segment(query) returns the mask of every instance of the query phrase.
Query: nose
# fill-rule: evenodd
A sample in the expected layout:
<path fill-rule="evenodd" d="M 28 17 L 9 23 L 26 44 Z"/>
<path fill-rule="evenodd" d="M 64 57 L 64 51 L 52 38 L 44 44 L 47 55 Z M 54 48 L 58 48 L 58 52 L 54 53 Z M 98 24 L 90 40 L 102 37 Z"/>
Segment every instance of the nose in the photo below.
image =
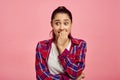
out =
<path fill-rule="evenodd" d="M 64 29 L 64 25 L 62 23 L 60 26 L 61 31 L 62 30 Z"/>

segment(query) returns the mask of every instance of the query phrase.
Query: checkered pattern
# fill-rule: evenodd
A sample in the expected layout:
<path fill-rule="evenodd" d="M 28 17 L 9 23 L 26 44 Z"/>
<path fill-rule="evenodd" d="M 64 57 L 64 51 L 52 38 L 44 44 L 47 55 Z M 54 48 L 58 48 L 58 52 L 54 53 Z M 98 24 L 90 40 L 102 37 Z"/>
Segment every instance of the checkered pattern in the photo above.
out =
<path fill-rule="evenodd" d="M 64 69 L 64 75 L 63 73 L 55 75 L 53 75 L 49 72 L 47 64 L 48 58 L 50 52 L 51 46 L 53 39 L 46 40 L 42 41 L 39 42 L 36 48 L 36 59 L 35 64 L 36 72 L 36 76 L 37 80 L 67 80 L 71 79 L 75 80 L 81 73 L 84 70 L 85 66 L 85 60 L 86 46 L 86 42 L 84 40 L 73 38 L 71 36 L 71 39 L 72 43 L 69 52 L 66 48 L 63 52 L 64 53 L 61 53 L 58 57 L 59 60 Z"/>

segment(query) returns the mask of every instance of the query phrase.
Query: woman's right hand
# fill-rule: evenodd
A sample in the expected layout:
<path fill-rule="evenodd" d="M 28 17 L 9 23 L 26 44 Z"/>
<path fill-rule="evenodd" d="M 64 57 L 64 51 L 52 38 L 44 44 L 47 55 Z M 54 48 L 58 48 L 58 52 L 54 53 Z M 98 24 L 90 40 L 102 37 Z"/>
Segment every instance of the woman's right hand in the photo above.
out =
<path fill-rule="evenodd" d="M 76 80 L 80 80 L 85 78 L 85 74 L 82 72 L 83 73 L 79 76 L 78 77 Z M 73 79 L 68 79 L 71 80 Z"/>
<path fill-rule="evenodd" d="M 68 33 L 64 30 L 60 32 L 59 35 L 58 39 L 57 40 L 57 48 L 58 48 L 60 53 L 62 53 L 67 46 L 69 42 Z"/>
<path fill-rule="evenodd" d="M 78 77 L 76 80 L 80 80 L 85 78 L 85 74 L 82 72 L 83 73 L 79 76 Z"/>

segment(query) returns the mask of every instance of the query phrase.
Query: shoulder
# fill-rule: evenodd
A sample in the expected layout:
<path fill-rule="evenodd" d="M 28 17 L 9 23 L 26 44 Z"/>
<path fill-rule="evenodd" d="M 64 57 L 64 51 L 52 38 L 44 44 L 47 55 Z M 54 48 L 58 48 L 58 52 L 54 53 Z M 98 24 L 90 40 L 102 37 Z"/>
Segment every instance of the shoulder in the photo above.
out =
<path fill-rule="evenodd" d="M 46 39 L 48 40 L 43 40 L 38 42 L 38 44 L 43 45 L 45 45 L 51 42 L 53 40 L 51 39 Z"/>
<path fill-rule="evenodd" d="M 72 40 L 73 42 L 74 40 L 73 45 L 78 47 L 80 50 L 84 50 L 86 53 L 87 49 L 87 44 L 85 40 L 76 38 L 73 38 Z"/>
<path fill-rule="evenodd" d="M 72 42 L 79 45 L 80 44 L 86 44 L 86 41 L 82 39 L 76 38 L 72 38 L 72 40 L 71 38 Z"/>
<path fill-rule="evenodd" d="M 43 45 L 48 43 L 50 41 L 48 40 L 43 40 L 41 41 L 40 41 L 37 43 Z"/>
<path fill-rule="evenodd" d="M 48 46 L 50 42 L 51 44 L 52 40 L 53 39 L 49 39 L 47 40 L 43 40 L 38 42 L 37 47 L 38 48 L 43 48 Z"/>

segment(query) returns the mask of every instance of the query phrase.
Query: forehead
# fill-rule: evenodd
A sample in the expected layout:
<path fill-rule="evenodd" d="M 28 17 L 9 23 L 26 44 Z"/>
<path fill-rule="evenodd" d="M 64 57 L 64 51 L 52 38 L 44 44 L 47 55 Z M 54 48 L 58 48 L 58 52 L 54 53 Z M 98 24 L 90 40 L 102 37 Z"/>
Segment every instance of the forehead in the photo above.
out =
<path fill-rule="evenodd" d="M 54 18 L 53 20 L 56 21 L 64 20 L 65 21 L 69 21 L 70 19 L 68 15 L 69 14 L 63 13 L 57 13 Z"/>

